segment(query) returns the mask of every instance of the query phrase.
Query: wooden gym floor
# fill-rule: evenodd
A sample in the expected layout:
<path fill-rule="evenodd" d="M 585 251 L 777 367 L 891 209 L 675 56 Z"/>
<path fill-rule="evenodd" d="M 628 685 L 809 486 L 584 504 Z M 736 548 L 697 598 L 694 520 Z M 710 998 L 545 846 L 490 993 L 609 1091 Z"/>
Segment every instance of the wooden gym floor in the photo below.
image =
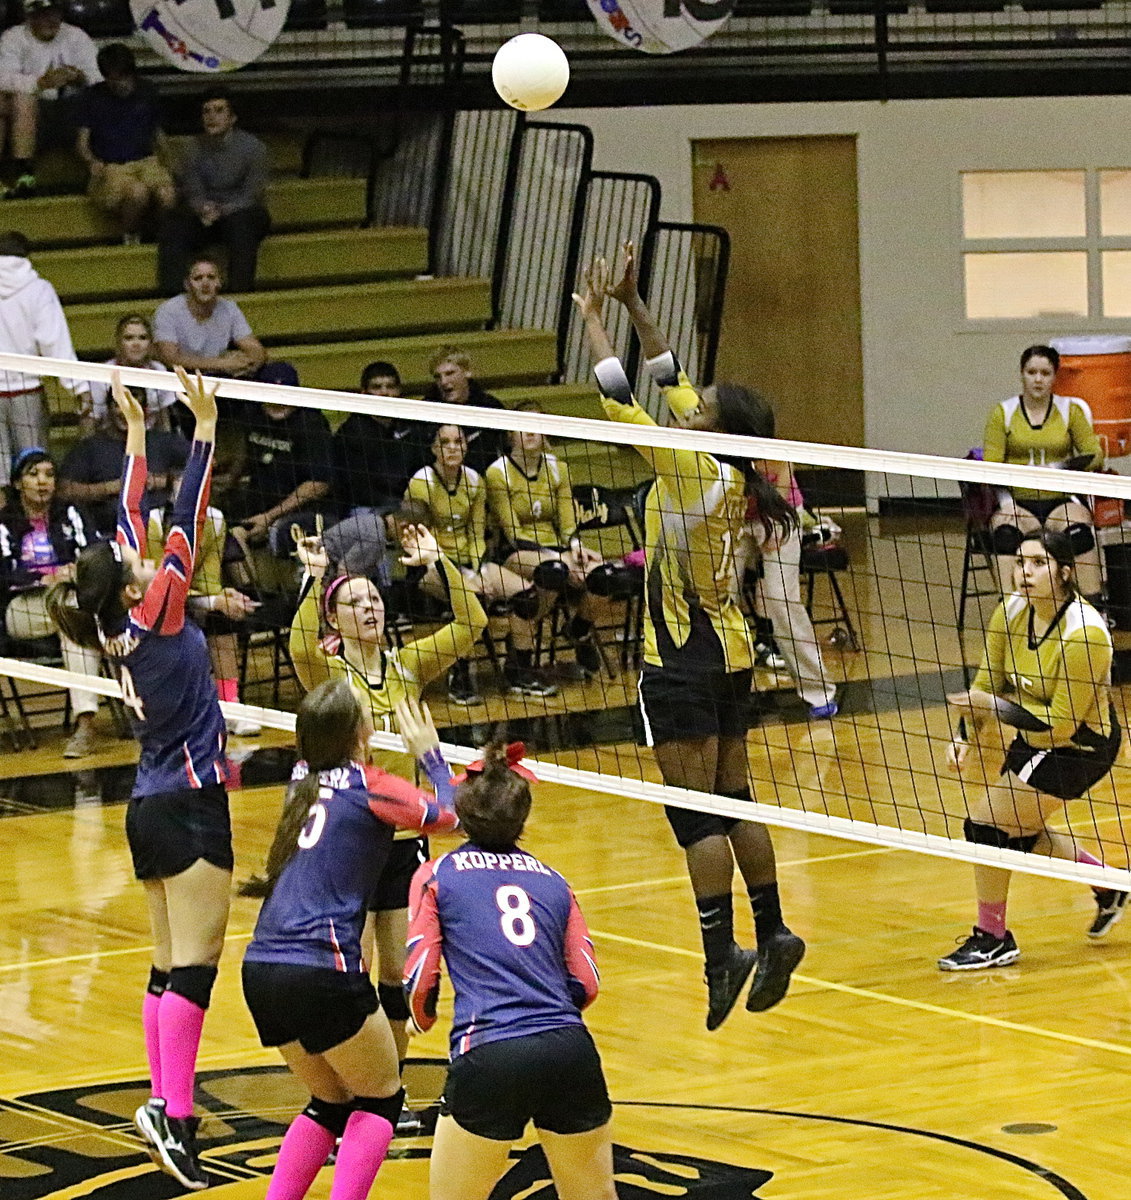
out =
<path fill-rule="evenodd" d="M 602 994 L 587 1018 L 603 1056 L 613 1099 L 621 1197 L 689 1196 L 706 1200 L 1116 1200 L 1131 1193 L 1125 1181 L 1131 1108 L 1125 1083 L 1131 1060 L 1131 925 L 1093 946 L 1084 936 L 1092 908 L 1088 888 L 1017 876 L 1010 917 L 1024 956 L 1012 968 L 967 976 L 941 974 L 933 964 L 973 922 L 971 872 L 946 860 L 785 831 L 775 833 L 786 916 L 810 947 L 786 1002 L 764 1015 L 736 1011 L 719 1032 L 707 1034 L 698 931 L 680 854 L 657 807 L 547 784 L 538 789 L 526 844 L 571 879 L 592 929 L 602 971 Z M 149 962 L 143 893 L 131 878 L 122 826 L 131 746 L 115 742 L 79 770 L 60 758 L 57 736 L 37 752 L 5 753 L 0 767 L 0 1196 L 5 1200 L 161 1200 L 179 1191 L 140 1151 L 129 1117 L 147 1093 L 138 1008 Z M 830 649 L 829 665 L 847 680 L 845 713 L 832 723 L 810 725 L 784 700 L 750 732 L 751 762 L 759 798 L 956 833 L 962 793 L 933 766 L 947 725 L 941 697 L 962 662 L 949 595 L 937 604 L 912 575 L 935 580 L 957 551 L 952 529 L 912 555 L 908 530 L 888 523 L 853 555 L 855 594 L 866 650 L 858 654 Z M 306 1100 L 256 1040 L 239 991 L 238 960 L 255 918 L 255 902 L 238 898 L 200 1057 L 202 1137 L 218 1200 L 260 1200 L 284 1124 Z M 522 730 L 539 753 L 609 770 L 654 769 L 631 741 L 631 680 L 615 684 L 571 684 Z M 266 782 L 287 756 L 267 750 L 248 761 L 248 786 L 231 796 L 239 873 L 262 861 L 278 810 L 280 787 Z M 1093 804 L 1073 806 L 1074 828 L 1101 835 L 1109 862 L 1127 865 L 1117 795 L 1130 793 L 1122 766 Z M 428 1139 L 398 1142 L 372 1194 L 392 1200 L 426 1196 Z M 422 1108 L 438 1095 L 447 1043 L 442 1028 L 414 1041 L 405 1082 Z M 537 1157 L 521 1147 L 497 1197 L 544 1196 Z M 752 938 L 748 907 L 736 896 L 740 936 Z M 449 712 L 436 696 L 437 716 L 466 727 L 469 715 Z M 325 1170 L 310 1195 L 326 1200 L 331 1172 Z M 486 727 L 503 704 L 470 714 Z M 285 746 L 283 735 L 266 734 L 263 746 Z M 884 582 L 898 568 L 900 591 Z"/>

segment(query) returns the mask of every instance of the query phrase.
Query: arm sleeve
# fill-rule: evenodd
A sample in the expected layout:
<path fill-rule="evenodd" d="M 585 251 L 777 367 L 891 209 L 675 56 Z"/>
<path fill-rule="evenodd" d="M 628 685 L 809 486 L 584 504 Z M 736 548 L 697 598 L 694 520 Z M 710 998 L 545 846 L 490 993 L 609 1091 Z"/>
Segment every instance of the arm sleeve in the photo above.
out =
<path fill-rule="evenodd" d="M 28 94 L 35 94 L 39 76 L 21 71 L 20 46 L 22 40 L 25 36 L 22 25 L 17 25 L 6 31 L 0 38 L 0 90 Z"/>
<path fill-rule="evenodd" d="M 571 997 L 580 1011 L 585 1008 L 596 998 L 599 987 L 599 976 L 593 944 L 583 915 L 571 889 L 570 894 L 570 908 L 564 940 L 564 953 Z"/>
<path fill-rule="evenodd" d="M 300 589 L 300 600 L 292 622 L 289 639 L 289 651 L 300 682 L 305 691 L 310 691 L 333 676 L 325 653 L 319 643 L 319 633 L 322 590 L 322 581 L 308 575 L 304 579 Z"/>
<path fill-rule="evenodd" d="M 266 146 L 256 138 L 251 138 L 246 143 L 246 149 L 243 176 L 239 186 L 235 191 L 230 201 L 223 205 L 224 215 L 250 207 L 260 202 L 267 185 L 268 167 L 268 158 Z"/>
<path fill-rule="evenodd" d="M 232 300 L 232 325 L 230 337 L 232 343 L 237 343 L 244 338 L 255 335 L 242 309 Z"/>
<path fill-rule="evenodd" d="M 405 495 L 407 500 L 414 501 L 424 506 L 430 514 L 435 521 L 436 515 L 432 507 L 432 496 L 427 480 L 419 474 L 414 474 L 409 481 Z"/>
<path fill-rule="evenodd" d="M 555 499 L 556 521 L 561 546 L 566 546 L 577 529 L 577 514 L 574 502 L 570 477 L 565 463 L 559 460 L 557 464 L 558 480 Z"/>
<path fill-rule="evenodd" d="M 1070 404 L 1069 429 L 1074 453 L 1080 455 L 1089 454 L 1092 459 L 1090 469 L 1097 469 L 1104 464 L 1104 452 L 1092 421 L 1090 409 L 1078 402 Z"/>
<path fill-rule="evenodd" d="M 403 984 L 413 1023 L 423 1033 L 435 1024 L 439 992 L 442 949 L 442 933 L 436 895 L 439 886 L 434 871 L 435 864 L 430 862 L 422 865 L 416 872 L 411 882 L 409 900 L 409 923 Z"/>
<path fill-rule="evenodd" d="M 1005 662 L 1009 636 L 1004 602 L 1000 603 L 992 615 L 987 629 L 983 658 L 978 671 L 970 688 L 1001 696 L 1006 679 Z"/>
<path fill-rule="evenodd" d="M 123 467 L 123 477 L 119 500 L 116 539 L 120 544 L 129 545 L 144 558 L 147 550 L 147 538 L 146 525 L 142 515 L 141 505 L 146 486 L 147 472 L 146 458 L 126 455 Z"/>
<path fill-rule="evenodd" d="M 196 208 L 207 200 L 206 187 L 200 168 L 200 159 L 199 148 L 194 138 L 190 143 L 182 159 L 179 174 L 179 182 L 185 199 L 191 207 Z"/>
<path fill-rule="evenodd" d="M 185 609 L 207 512 L 214 449 L 213 442 L 193 441 L 174 509 L 172 526 L 166 539 L 162 563 L 140 606 L 140 620 L 147 627 L 160 634 L 172 635 L 184 627 Z"/>
<path fill-rule="evenodd" d="M 983 439 L 983 460 L 990 462 L 1005 462 L 1006 432 L 1004 418 L 1004 409 L 1000 403 L 994 406 L 986 422 Z"/>
<path fill-rule="evenodd" d="M 502 532 L 505 539 L 513 545 L 521 539 L 521 526 L 514 507 L 511 491 L 507 481 L 505 467 L 492 464 L 486 472 L 486 479 L 488 503 L 496 523 Z"/>
<path fill-rule="evenodd" d="M 1110 676 L 1113 655 L 1111 642 L 1102 629 L 1092 626 L 1088 626 L 1064 641 L 1062 648 L 1062 671 L 1060 681 L 1048 706 L 1034 706 L 1031 702 L 1025 705 L 1026 709 L 1043 720 L 1057 732 L 1057 725 L 1071 733 L 1096 708 L 1097 686 L 1103 684 Z"/>
<path fill-rule="evenodd" d="M 479 600 L 455 565 L 442 554 L 436 564 L 440 579 L 446 588 L 454 620 L 430 636 L 418 639 L 402 648 L 399 656 L 402 666 L 421 687 L 437 678 L 458 659 L 467 656 L 487 625 L 487 616 Z"/>
<path fill-rule="evenodd" d="M 35 286 L 38 292 L 31 311 L 34 337 L 38 355 L 73 361 L 77 358 L 63 308 L 56 291 L 48 282 L 42 280 Z M 61 380 L 68 389 L 77 394 L 89 393 L 90 385 L 86 380 Z"/>
<path fill-rule="evenodd" d="M 83 72 L 88 86 L 100 82 L 102 78 L 97 61 L 98 48 L 89 35 L 84 31 L 80 29 L 76 30 L 77 36 L 73 36 L 73 65 Z"/>
<path fill-rule="evenodd" d="M 400 777 L 369 764 L 365 769 L 370 811 L 381 821 L 397 829 L 417 830 L 426 833 L 441 832 L 455 828 L 457 821 L 453 807 L 445 805 L 437 796 L 416 787 Z"/>

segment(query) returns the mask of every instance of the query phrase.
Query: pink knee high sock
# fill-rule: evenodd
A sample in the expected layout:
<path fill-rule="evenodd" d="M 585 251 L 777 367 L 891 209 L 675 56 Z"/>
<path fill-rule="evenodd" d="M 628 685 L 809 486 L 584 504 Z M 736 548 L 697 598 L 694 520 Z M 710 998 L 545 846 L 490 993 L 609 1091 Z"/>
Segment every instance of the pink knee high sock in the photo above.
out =
<path fill-rule="evenodd" d="M 1093 865 L 1103 865 L 1100 860 L 1085 850 L 1077 848 L 1075 858 L 1075 862 Z M 1112 890 L 1094 885 L 1092 889 L 1094 893 L 1107 892 Z"/>
<path fill-rule="evenodd" d="M 335 1145 L 335 1137 L 332 1132 L 301 1112 L 292 1122 L 283 1140 L 278 1157 L 264 1200 L 302 1200 Z"/>
<path fill-rule="evenodd" d="M 384 1118 L 370 1112 L 356 1111 L 350 1115 L 338 1153 L 329 1200 L 366 1200 L 394 1134 L 393 1126 Z"/>
<path fill-rule="evenodd" d="M 219 700 L 223 702 L 231 702 L 235 703 L 239 701 L 238 690 L 238 679 L 217 679 L 216 684 Z"/>
<path fill-rule="evenodd" d="M 163 1097 L 158 1015 L 161 997 L 147 991 L 143 999 L 142 1016 L 146 1052 L 151 1080 L 151 1095 L 156 1098 Z"/>
<path fill-rule="evenodd" d="M 159 1039 L 162 1081 L 167 1114 L 172 1117 L 182 1118 L 192 1116 L 196 1058 L 206 1011 L 181 995 L 167 990 L 160 999 L 159 1020 Z"/>
<path fill-rule="evenodd" d="M 999 939 L 1004 938 L 1006 931 L 1006 902 L 988 903 L 978 901 L 978 918 L 977 923 L 979 928 Z"/>

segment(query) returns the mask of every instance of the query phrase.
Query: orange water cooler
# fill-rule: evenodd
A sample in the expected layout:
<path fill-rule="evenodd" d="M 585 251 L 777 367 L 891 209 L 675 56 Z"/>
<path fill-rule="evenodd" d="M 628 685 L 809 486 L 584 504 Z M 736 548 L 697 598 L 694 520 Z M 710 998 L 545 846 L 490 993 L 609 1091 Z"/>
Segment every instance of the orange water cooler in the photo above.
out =
<path fill-rule="evenodd" d="M 1095 428 L 1108 458 L 1116 458 L 1131 454 L 1131 337 L 1092 335 L 1056 339 L 1050 344 L 1062 355 L 1055 383 L 1056 394 L 1081 397 L 1091 406 Z"/>

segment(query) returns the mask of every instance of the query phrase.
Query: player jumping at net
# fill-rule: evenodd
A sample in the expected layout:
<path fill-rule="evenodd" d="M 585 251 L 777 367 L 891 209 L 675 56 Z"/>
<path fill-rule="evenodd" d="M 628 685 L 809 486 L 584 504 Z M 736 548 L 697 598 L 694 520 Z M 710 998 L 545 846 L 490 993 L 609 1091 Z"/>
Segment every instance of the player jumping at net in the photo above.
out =
<path fill-rule="evenodd" d="M 135 1124 L 156 1160 L 187 1188 L 195 1190 L 209 1186 L 197 1156 L 193 1097 L 196 1056 L 226 931 L 233 859 L 225 774 L 226 733 L 203 632 L 184 615 L 209 496 L 217 415 L 215 392 L 178 369 L 181 386 L 197 425 L 160 566 L 146 559 L 147 535 L 141 507 L 146 484 L 145 410 L 114 375 L 113 395 L 127 422 L 127 443 L 116 540 L 91 545 L 78 557 L 73 581 L 56 585 L 49 600 L 49 611 L 61 630 L 80 644 L 101 649 L 115 669 L 142 750 L 125 824 L 135 873 L 146 889 L 154 945 L 153 962 L 142 1012 L 153 1097 L 135 1113 Z"/>
<path fill-rule="evenodd" d="M 597 994 L 599 979 L 587 927 L 570 887 L 561 875 L 517 847 L 531 806 L 530 772 L 520 766 L 523 748 L 494 743 L 457 783 L 454 805 L 468 843 L 419 869 L 412 883 L 410 949 L 405 981 L 416 1026 L 424 1030 L 435 1024 L 441 956 L 445 959 L 455 995 L 450 1043 L 451 1061 L 431 1154 L 429 1200 L 486 1200 L 505 1169 L 511 1147 L 533 1120 L 560 1200 L 616 1200 L 610 1132 L 611 1107 L 598 1053 L 579 1013 Z"/>
<path fill-rule="evenodd" d="M 385 639 L 385 606 L 380 590 L 368 577 L 344 575 L 324 583 L 328 556 L 317 537 L 298 542 L 297 553 L 307 570 L 290 636 L 290 651 L 302 686 L 308 691 L 331 678 L 345 679 L 361 694 L 375 728 L 396 733 L 395 717 L 399 701 L 419 698 L 425 687 L 471 651 L 487 624 L 486 612 L 459 569 L 441 552 L 433 534 L 425 526 L 408 524 L 401 527 L 402 561 L 407 567 L 434 569 L 455 619 L 449 624 L 398 649 L 389 648 Z M 405 830 L 395 840 L 369 903 L 373 918 L 364 935 L 367 946 L 375 943 L 380 1003 L 390 1021 L 402 1060 L 407 1050 L 405 1023 L 409 1016 L 401 985 L 404 960 L 409 887 L 413 873 L 429 856 L 427 839 Z M 386 769 L 401 775 L 413 765 L 403 754 L 377 751 L 369 756 Z M 326 623 L 327 637 L 319 638 L 320 619 Z"/>
<path fill-rule="evenodd" d="M 984 659 L 969 691 L 948 695 L 948 703 L 962 713 L 965 731 L 948 749 L 949 764 L 963 772 L 973 742 L 995 761 L 985 763 L 985 791 L 969 802 L 963 833 L 970 842 L 1098 865 L 1100 860 L 1079 846 L 1073 836 L 1048 828 L 1047 821 L 1068 801 L 1080 798 L 1110 772 L 1120 749 L 1121 731 L 1109 693 L 1112 654 L 1112 638 L 1103 617 L 1076 592 L 1071 536 L 1063 531 L 1045 530 L 1022 541 L 1014 570 L 1015 592 L 998 605 L 988 626 Z M 1010 870 L 979 864 L 974 869 L 979 917 L 972 933 L 957 950 L 937 961 L 941 970 L 973 970 L 1008 965 L 1021 953 L 1005 922 Z M 1088 935 L 1101 939 L 1123 914 L 1128 892 L 1094 887 L 1097 910 Z M 991 778 L 1001 749 L 1005 753 L 997 780 Z"/>
<path fill-rule="evenodd" d="M 365 1200 L 387 1152 L 403 1105 L 398 1047 L 370 979 L 360 943 L 368 902 L 393 843 L 394 827 L 435 832 L 455 827 L 451 779 L 429 714 L 410 699 L 397 704 L 397 722 L 406 744 L 435 788 L 435 796 L 364 762 L 373 725 L 362 699 L 344 679 L 334 679 L 319 686 L 302 700 L 296 728 L 299 759 L 267 860 L 265 875 L 244 885 L 244 894 L 267 895 L 242 964 L 243 991 L 263 1046 L 276 1047 L 292 1072 L 312 1094 L 309 1105 L 289 1124 L 267 1191 L 265 1200 L 302 1200 L 340 1137 L 330 1196 L 334 1200 Z"/>
<path fill-rule="evenodd" d="M 734 550 L 753 504 L 768 535 L 785 536 L 794 528 L 797 515 L 747 461 L 697 451 L 638 447 L 657 474 L 645 510 L 646 608 L 644 663 L 638 691 L 650 741 L 666 785 L 751 801 L 746 743 L 753 662 L 752 637 L 735 599 Z M 782 921 L 772 840 L 763 824 L 670 806 L 666 815 L 686 858 L 701 927 L 709 997 L 707 1028 L 713 1031 L 727 1018 L 753 968 L 758 965 L 745 1007 L 751 1011 L 764 1011 L 782 1000 L 806 946 Z M 606 294 L 626 305 L 641 339 L 649 366 L 678 424 L 686 428 L 740 434 L 752 432 L 747 390 L 733 386 L 694 390 L 638 294 L 632 245 L 627 244 L 623 279 L 610 288 L 607 264 L 599 258 L 587 274 L 584 294 L 575 296 L 597 364 L 596 373 L 607 414 L 615 420 L 642 425 L 656 424 L 636 401 L 601 319 Z M 754 912 L 758 952 L 742 949 L 734 939 L 732 885 L 736 861 Z"/>

